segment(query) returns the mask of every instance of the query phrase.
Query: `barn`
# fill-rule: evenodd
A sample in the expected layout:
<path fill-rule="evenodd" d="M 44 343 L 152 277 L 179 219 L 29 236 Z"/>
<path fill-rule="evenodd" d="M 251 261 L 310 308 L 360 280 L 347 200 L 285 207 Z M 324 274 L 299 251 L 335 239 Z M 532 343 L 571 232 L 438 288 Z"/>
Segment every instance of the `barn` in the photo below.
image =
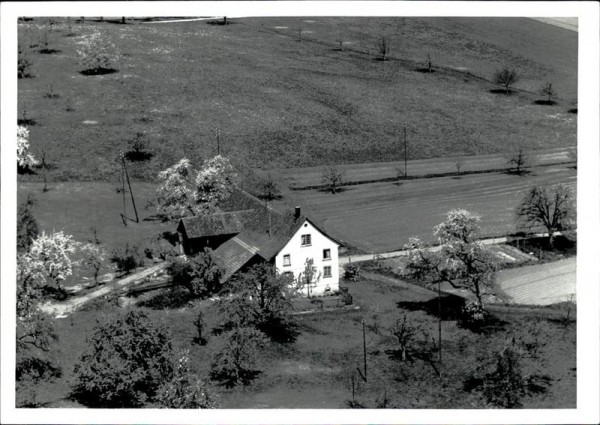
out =
<path fill-rule="evenodd" d="M 227 200 L 221 203 L 219 212 L 206 216 L 185 217 L 179 220 L 177 231 L 179 238 L 181 252 L 187 255 L 195 255 L 207 248 L 211 249 L 216 261 L 224 268 L 223 283 L 236 273 L 244 270 L 259 262 L 267 262 L 273 265 L 278 273 L 287 274 L 303 284 L 302 291 L 305 296 L 315 296 L 336 292 L 339 288 L 339 273 L 338 250 L 340 245 L 336 240 L 329 236 L 307 217 L 302 214 L 300 208 L 284 213 L 275 210 L 257 198 L 239 189 L 235 189 Z M 312 272 L 307 280 L 305 272 L 308 261 L 311 265 Z"/>

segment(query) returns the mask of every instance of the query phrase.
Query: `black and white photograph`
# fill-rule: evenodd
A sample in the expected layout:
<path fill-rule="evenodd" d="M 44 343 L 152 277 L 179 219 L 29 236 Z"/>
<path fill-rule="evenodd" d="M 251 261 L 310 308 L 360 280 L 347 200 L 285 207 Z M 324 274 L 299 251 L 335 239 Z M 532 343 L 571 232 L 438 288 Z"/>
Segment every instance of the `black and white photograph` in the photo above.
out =
<path fill-rule="evenodd" d="M 10 3 L 2 5 L 2 401 L 3 423 L 217 423 L 598 423 L 598 226 L 599 222 L 598 113 L 598 4 L 591 2 L 506 2 L 370 2 L 221 2 Z"/>

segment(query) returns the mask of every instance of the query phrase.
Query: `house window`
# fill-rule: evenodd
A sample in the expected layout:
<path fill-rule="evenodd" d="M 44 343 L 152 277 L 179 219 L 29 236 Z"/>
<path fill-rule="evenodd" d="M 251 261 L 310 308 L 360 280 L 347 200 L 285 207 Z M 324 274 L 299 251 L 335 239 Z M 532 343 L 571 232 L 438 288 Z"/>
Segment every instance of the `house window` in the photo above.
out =
<path fill-rule="evenodd" d="M 311 236 L 310 234 L 306 234 L 301 236 L 301 245 L 304 246 L 310 246 L 311 244 Z"/>
<path fill-rule="evenodd" d="M 291 265 L 291 261 L 290 256 L 289 254 L 283 256 L 283 266 L 289 266 Z"/>
<path fill-rule="evenodd" d="M 284 272 L 283 275 L 286 279 L 293 280 L 293 272 L 287 271 L 289 272 Z"/>
<path fill-rule="evenodd" d="M 331 250 L 329 249 L 324 249 L 323 252 L 323 260 L 331 260 Z"/>
<path fill-rule="evenodd" d="M 324 278 L 328 278 L 332 277 L 332 270 L 331 266 L 324 266 L 323 272 Z"/>

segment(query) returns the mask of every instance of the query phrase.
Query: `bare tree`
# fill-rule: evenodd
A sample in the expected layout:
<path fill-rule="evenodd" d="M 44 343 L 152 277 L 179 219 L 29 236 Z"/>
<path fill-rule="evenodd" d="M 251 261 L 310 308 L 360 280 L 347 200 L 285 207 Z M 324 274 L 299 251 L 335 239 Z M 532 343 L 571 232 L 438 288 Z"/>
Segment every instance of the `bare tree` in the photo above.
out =
<path fill-rule="evenodd" d="M 505 93 L 509 94 L 511 86 L 515 84 L 520 78 L 519 73 L 514 69 L 504 68 L 495 72 L 493 82 L 505 88 Z"/>
<path fill-rule="evenodd" d="M 342 191 L 343 179 L 343 174 L 336 166 L 332 166 L 323 170 L 321 181 L 322 186 L 323 184 L 324 191 L 330 193 L 334 194 Z"/>
<path fill-rule="evenodd" d="M 390 46 L 389 40 L 385 37 L 381 37 L 379 40 L 378 45 L 378 51 L 381 56 L 381 61 L 385 61 L 388 54 L 389 54 Z"/>
<path fill-rule="evenodd" d="M 427 69 L 429 73 L 433 72 L 433 70 L 431 56 L 428 52 L 427 57 Z"/>
<path fill-rule="evenodd" d="M 344 37 L 343 33 L 340 33 L 338 36 L 337 41 L 338 45 L 338 49 L 339 51 L 343 51 Z"/>
<path fill-rule="evenodd" d="M 455 165 L 457 172 L 457 179 L 460 179 L 461 175 L 461 171 L 463 167 L 464 161 L 464 160 L 461 156 L 457 157 L 455 161 Z"/>
<path fill-rule="evenodd" d="M 392 335 L 396 338 L 400 347 L 401 357 L 401 361 L 406 361 L 407 359 L 408 351 L 413 343 L 418 331 L 418 327 L 411 323 L 408 319 L 405 313 L 402 318 L 398 318 L 394 324 L 389 330 Z"/>
<path fill-rule="evenodd" d="M 536 226 L 543 227 L 548 231 L 548 245 L 553 248 L 554 236 L 555 232 L 568 229 L 576 221 L 576 210 L 573 193 L 569 187 L 564 185 L 558 185 L 553 187 L 534 186 L 526 195 L 518 206 L 516 212 L 518 225 L 531 228 Z"/>
<path fill-rule="evenodd" d="M 511 165 L 511 170 L 514 174 L 521 175 L 526 172 L 526 168 L 530 166 L 530 162 L 529 155 L 522 149 L 524 148 L 519 148 L 517 152 L 513 155 L 509 157 L 508 164 Z"/>
<path fill-rule="evenodd" d="M 544 84 L 544 85 L 540 90 L 540 94 L 546 96 L 546 104 L 552 104 L 555 102 L 552 100 L 556 95 L 556 93 L 553 87 L 552 88 L 552 83 L 548 82 Z"/>

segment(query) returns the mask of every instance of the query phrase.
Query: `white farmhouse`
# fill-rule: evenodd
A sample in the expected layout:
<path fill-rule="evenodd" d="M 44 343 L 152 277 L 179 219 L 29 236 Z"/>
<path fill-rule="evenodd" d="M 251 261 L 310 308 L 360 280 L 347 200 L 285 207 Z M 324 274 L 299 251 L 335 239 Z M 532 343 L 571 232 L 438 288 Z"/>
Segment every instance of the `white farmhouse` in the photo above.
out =
<path fill-rule="evenodd" d="M 340 244 L 320 229 L 309 219 L 302 215 L 299 206 L 293 211 L 282 214 L 246 192 L 236 189 L 220 206 L 220 212 L 208 216 L 192 217 L 181 219 L 177 228 L 182 252 L 188 255 L 193 255 L 207 248 L 211 248 L 216 261 L 221 264 L 225 271 L 221 281 L 225 281 L 238 272 L 243 271 L 259 262 L 270 262 L 278 273 L 289 274 L 298 282 L 302 284 L 302 293 L 306 296 L 317 296 L 337 292 L 339 288 L 339 273 L 338 250 Z"/>

